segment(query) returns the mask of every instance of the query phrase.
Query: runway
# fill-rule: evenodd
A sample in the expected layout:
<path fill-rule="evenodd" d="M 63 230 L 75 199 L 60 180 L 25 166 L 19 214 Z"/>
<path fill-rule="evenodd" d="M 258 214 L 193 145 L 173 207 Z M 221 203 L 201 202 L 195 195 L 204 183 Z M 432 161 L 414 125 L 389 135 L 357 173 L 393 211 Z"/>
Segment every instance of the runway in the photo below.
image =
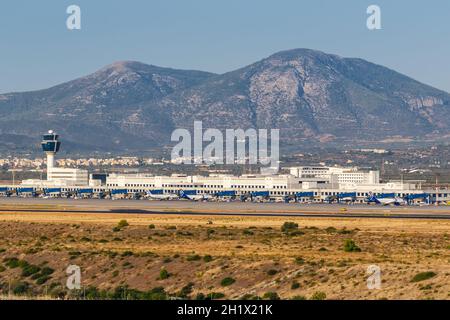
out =
<path fill-rule="evenodd" d="M 182 200 L 168 201 L 133 200 L 66 199 L 18 198 L 0 198 L 0 212 L 26 212 L 30 213 L 37 212 L 85 213 L 108 214 L 148 214 L 229 216 L 309 217 L 320 218 L 381 218 L 404 219 L 435 219 L 450 220 L 450 207 L 420 206 L 384 206 L 372 205 L 318 204 L 283 203 L 220 202 L 194 202 Z"/>

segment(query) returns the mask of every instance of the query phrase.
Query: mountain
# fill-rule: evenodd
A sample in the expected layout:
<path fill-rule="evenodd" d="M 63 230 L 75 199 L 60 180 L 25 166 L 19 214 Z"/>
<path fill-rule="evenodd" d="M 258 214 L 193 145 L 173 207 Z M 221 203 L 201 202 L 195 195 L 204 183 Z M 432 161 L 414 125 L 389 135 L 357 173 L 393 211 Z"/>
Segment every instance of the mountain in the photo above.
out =
<path fill-rule="evenodd" d="M 185 71 L 157 67 L 135 62 L 117 62 L 90 75 L 46 90 L 0 95 L 0 145 L 11 143 L 11 139 L 26 141 L 25 137 L 38 139 L 41 133 L 50 128 L 57 130 L 62 135 L 65 147 L 75 150 L 100 150 L 131 153 L 167 146 L 174 128 L 192 128 L 194 120 L 202 120 L 205 128 L 279 128 L 282 140 L 281 145 L 297 151 L 306 145 L 351 143 L 355 145 L 383 141 L 399 141 L 447 139 L 450 135 L 450 95 L 387 68 L 359 59 L 342 57 L 308 49 L 296 49 L 278 53 L 244 68 L 220 75 L 197 71 Z"/>
<path fill-rule="evenodd" d="M 389 69 L 360 59 L 350 59 L 306 49 L 298 49 L 278 53 L 242 69 L 212 78 L 198 86 L 187 89 L 163 99 L 161 103 L 171 107 L 173 111 L 172 120 L 179 126 L 197 119 L 203 120 L 208 126 L 222 128 L 233 126 L 264 128 L 278 128 L 287 143 L 298 143 L 308 141 L 347 140 L 351 141 L 364 140 L 377 140 L 398 136 L 404 137 L 423 136 L 427 134 L 448 134 L 450 130 L 450 94 L 425 85 Z M 184 106 L 181 110 L 177 106 Z"/>
<path fill-rule="evenodd" d="M 139 104 L 144 102 L 150 103 L 173 93 L 199 84 L 214 75 L 206 72 L 178 70 L 159 67 L 131 61 L 121 61 L 109 65 L 90 75 L 44 90 L 0 95 L 0 133 L 6 138 L 5 134 L 35 138 L 37 144 L 42 133 L 53 127 L 62 137 L 65 151 L 69 147 L 77 151 L 82 150 L 90 151 L 94 150 L 124 152 L 158 146 L 161 139 L 166 139 L 165 132 L 171 128 L 164 122 L 170 117 L 165 110 L 153 109 L 157 104 L 151 104 L 144 109 Z M 0 138 L 0 144 L 4 146 L 12 140 Z"/>

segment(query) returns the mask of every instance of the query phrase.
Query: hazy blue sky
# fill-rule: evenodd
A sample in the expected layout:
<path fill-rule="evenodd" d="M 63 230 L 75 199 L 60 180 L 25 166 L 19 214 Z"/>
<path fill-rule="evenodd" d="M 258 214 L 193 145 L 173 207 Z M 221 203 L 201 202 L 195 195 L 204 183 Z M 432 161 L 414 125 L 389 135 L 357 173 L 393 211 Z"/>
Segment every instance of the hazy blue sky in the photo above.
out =
<path fill-rule="evenodd" d="M 258 0 L 62 0 L 1 0 L 0 8 L 0 92 L 19 91 L 44 88 L 85 75 L 117 60 L 136 60 L 151 64 L 188 69 L 196 69 L 221 73 L 249 64 L 281 50 L 304 47 L 346 56 L 359 57 L 387 66 L 421 81 L 450 92 L 450 0 L 442 0 Z M 69 31 L 66 27 L 66 7 L 72 4 L 78 4 L 82 10 L 82 31 Z M 366 28 L 366 10 L 369 4 L 378 4 L 382 10 L 382 30 L 370 31 Z"/>

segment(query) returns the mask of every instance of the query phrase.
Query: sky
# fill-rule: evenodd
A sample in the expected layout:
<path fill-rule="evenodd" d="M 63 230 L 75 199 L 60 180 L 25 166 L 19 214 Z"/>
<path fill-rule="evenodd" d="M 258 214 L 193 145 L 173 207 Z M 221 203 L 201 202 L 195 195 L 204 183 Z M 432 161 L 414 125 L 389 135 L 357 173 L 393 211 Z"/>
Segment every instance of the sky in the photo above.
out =
<path fill-rule="evenodd" d="M 0 93 L 42 89 L 89 74 L 106 65 L 118 60 L 135 60 L 154 65 L 184 69 L 192 69 L 222 73 L 248 65 L 279 51 L 296 48 L 311 48 L 348 57 L 359 57 L 388 67 L 450 93 L 450 1 L 446 0 L 259 0 L 61 0 L 2 0 L 0 4 Z M 368 5 L 377 4 L 381 10 L 381 30 L 369 30 L 366 25 Z M 67 7 L 74 4 L 81 8 L 81 30 L 67 30 Z"/>

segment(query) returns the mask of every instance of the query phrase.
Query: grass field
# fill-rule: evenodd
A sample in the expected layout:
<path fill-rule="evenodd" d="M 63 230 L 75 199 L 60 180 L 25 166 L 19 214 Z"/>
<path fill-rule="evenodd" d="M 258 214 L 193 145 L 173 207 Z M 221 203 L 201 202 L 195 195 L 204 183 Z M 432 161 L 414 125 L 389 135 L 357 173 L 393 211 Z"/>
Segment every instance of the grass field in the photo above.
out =
<path fill-rule="evenodd" d="M 450 299 L 450 221 L 337 218 L 309 218 L 151 215 L 125 214 L 4 212 L 0 214 L 0 298 L 16 297 L 27 298 L 49 297 L 86 298 L 146 298 L 150 299 L 185 298 L 195 299 L 214 298 L 328 299 Z M 82 290 L 69 292 L 65 287 L 67 277 L 66 268 L 70 265 L 78 265 L 81 269 Z M 374 264 L 381 268 L 381 289 L 368 290 L 366 282 L 368 266 Z M 350 239 L 361 250 L 344 251 L 344 243 Z M 281 230 L 286 221 L 293 222 L 288 229 Z M 125 226 L 118 227 L 121 220 L 126 220 Z"/>

